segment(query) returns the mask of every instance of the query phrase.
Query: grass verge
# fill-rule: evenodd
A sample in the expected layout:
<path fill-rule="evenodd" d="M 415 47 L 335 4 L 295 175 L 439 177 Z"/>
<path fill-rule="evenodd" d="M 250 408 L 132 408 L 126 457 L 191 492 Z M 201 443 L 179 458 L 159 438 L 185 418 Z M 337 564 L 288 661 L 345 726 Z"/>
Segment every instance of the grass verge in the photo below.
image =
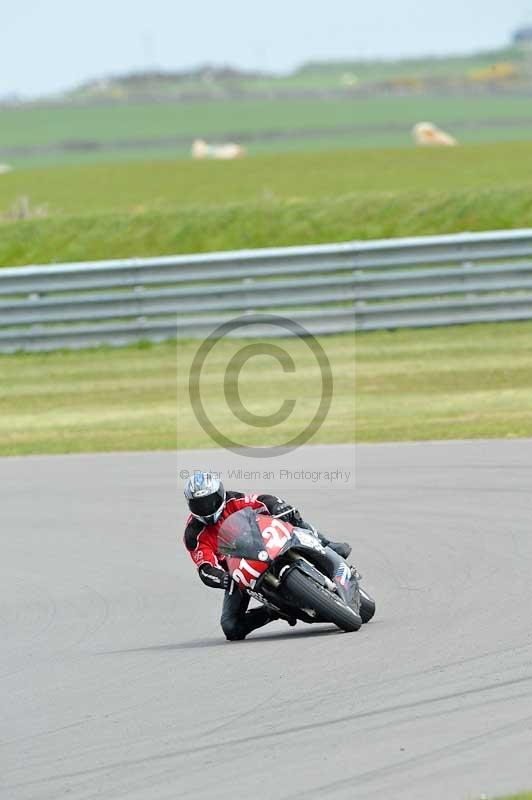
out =
<path fill-rule="evenodd" d="M 532 322 L 494 325 L 477 325 L 420 331 L 400 331 L 324 337 L 320 340 L 331 363 L 335 379 L 331 414 L 310 442 L 371 442 L 463 438 L 532 437 Z M 189 365 L 198 348 L 197 342 L 169 343 L 159 345 L 86 351 L 0 356 L 0 454 L 61 453 L 183 448 L 214 446 L 212 441 L 199 426 L 186 400 Z M 275 413 L 284 397 L 297 397 L 296 408 L 285 422 L 273 429 L 254 429 L 240 423 L 223 402 L 222 378 L 229 360 L 242 344 L 236 341 L 218 345 L 207 367 L 202 388 L 219 429 L 247 444 L 276 444 L 300 430 L 315 411 L 319 380 L 312 357 L 301 341 L 277 340 L 292 356 L 297 367 L 297 385 L 304 390 L 294 392 L 295 383 L 271 357 L 258 357 L 243 369 L 239 383 L 244 406 L 256 414 Z"/>
<path fill-rule="evenodd" d="M 512 145 L 487 145 L 444 150 L 398 150 L 344 151 L 261 156 L 233 163 L 154 162 L 21 171 L 2 176 L 0 183 L 0 265 L 15 265 L 289 245 L 532 226 L 532 183 L 522 165 L 532 162 L 532 142 Z M 37 218 L 17 220 L 17 198 L 28 197 L 27 212 Z"/>
<path fill-rule="evenodd" d="M 238 204 L 212 209 L 189 208 L 174 212 L 154 212 L 134 214 L 115 214 L 32 220 L 0 225 L 0 264 L 5 266 L 162 255 L 310 244 L 460 232 L 532 227 L 532 190 L 517 190 L 416 194 L 393 194 L 348 196 L 318 202 L 301 200 L 285 201 L 270 200 L 254 204 Z"/>

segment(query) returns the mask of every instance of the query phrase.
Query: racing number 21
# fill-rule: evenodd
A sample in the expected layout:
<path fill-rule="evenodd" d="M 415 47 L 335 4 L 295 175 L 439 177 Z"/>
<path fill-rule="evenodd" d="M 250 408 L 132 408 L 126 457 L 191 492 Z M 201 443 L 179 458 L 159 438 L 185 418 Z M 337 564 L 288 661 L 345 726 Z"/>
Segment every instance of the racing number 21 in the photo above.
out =
<path fill-rule="evenodd" d="M 251 565 L 244 559 L 240 560 L 239 568 L 233 570 L 232 575 L 233 580 L 247 588 L 252 588 L 255 586 L 256 580 L 259 576 L 260 572 L 251 567 Z M 252 577 L 248 578 L 245 574 L 246 571 Z"/>
<path fill-rule="evenodd" d="M 267 549 L 272 549 L 277 550 L 281 549 L 291 536 L 290 532 L 282 521 L 273 518 L 271 525 L 262 530 L 262 535 L 265 541 Z"/>
<path fill-rule="evenodd" d="M 266 549 L 278 552 L 290 538 L 291 534 L 289 530 L 282 521 L 276 519 L 272 519 L 272 523 L 262 531 L 262 536 L 265 542 Z M 253 588 L 260 573 L 251 566 L 245 559 L 241 559 L 238 568 L 233 571 L 232 576 L 235 581 L 247 588 Z"/>

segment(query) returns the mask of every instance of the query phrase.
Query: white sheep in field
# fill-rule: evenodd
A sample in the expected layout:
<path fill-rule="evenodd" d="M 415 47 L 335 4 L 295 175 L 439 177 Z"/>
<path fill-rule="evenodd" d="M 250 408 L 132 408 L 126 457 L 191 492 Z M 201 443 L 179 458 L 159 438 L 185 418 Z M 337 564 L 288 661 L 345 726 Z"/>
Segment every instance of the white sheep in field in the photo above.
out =
<path fill-rule="evenodd" d="M 412 132 L 417 146 L 456 146 L 458 143 L 454 137 L 438 128 L 433 124 L 429 122 L 420 122 L 414 126 Z"/>
<path fill-rule="evenodd" d="M 245 150 L 241 145 L 234 143 L 227 143 L 216 145 L 209 145 L 205 140 L 197 139 L 192 143 L 192 158 L 198 160 L 206 159 L 231 160 L 241 158 L 245 156 Z"/>
<path fill-rule="evenodd" d="M 0 175 L 5 174 L 6 174 L 12 171 L 12 167 L 10 165 L 6 164 L 0 163 Z"/>

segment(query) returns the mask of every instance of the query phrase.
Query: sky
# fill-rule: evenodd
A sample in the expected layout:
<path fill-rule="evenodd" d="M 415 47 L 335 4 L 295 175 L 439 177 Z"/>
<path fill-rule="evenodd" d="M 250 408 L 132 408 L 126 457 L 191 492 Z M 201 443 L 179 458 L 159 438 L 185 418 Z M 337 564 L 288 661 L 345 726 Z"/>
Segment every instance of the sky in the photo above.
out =
<path fill-rule="evenodd" d="M 207 63 L 236 65 L 243 68 L 287 72 L 308 59 L 326 59 L 412 56 L 430 54 L 464 53 L 506 45 L 516 27 L 532 22 L 532 0 L 368 0 L 190 0 L 53 0 L 0 0 L 0 96 L 17 94 L 28 97 L 60 91 L 90 79 L 146 68 L 177 70 Z"/>

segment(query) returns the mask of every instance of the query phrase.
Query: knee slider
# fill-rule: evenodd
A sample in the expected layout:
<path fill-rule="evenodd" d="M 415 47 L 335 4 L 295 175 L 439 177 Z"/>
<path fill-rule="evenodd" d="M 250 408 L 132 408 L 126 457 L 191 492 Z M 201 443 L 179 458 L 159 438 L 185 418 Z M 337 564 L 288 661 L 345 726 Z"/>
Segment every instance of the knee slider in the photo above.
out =
<path fill-rule="evenodd" d="M 230 641 L 234 641 L 243 640 L 246 635 L 242 625 L 237 622 L 233 621 L 222 621 L 222 629 L 227 640 Z"/>

